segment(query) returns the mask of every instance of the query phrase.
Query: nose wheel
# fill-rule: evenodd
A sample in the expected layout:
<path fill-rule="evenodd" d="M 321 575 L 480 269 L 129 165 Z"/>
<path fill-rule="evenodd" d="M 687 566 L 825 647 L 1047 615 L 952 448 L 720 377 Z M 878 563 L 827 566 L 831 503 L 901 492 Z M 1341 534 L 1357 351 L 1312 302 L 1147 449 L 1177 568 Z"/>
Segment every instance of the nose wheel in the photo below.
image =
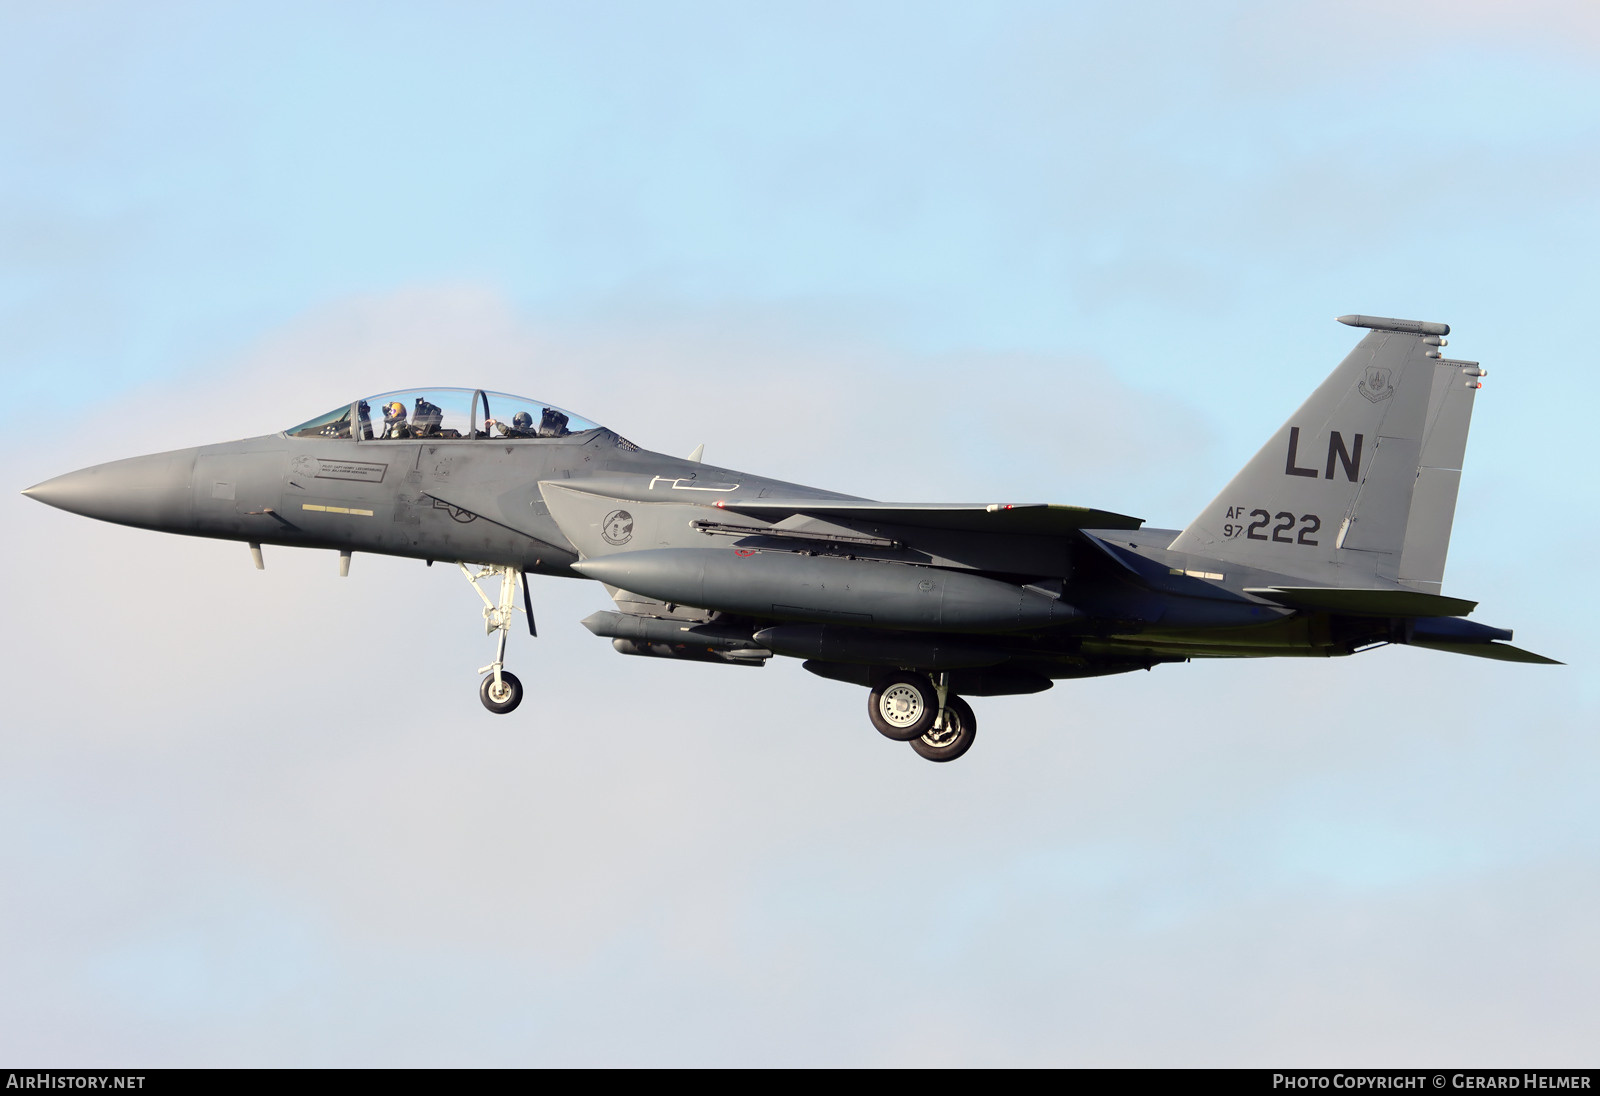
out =
<path fill-rule="evenodd" d="M 519 679 L 513 674 L 502 669 L 496 675 L 492 674 L 484 678 L 480 686 L 480 699 L 486 709 L 496 714 L 507 714 L 519 705 L 523 696 L 523 687 Z"/>
<path fill-rule="evenodd" d="M 527 615 L 530 634 L 537 636 L 525 579 L 517 568 L 509 565 L 487 565 L 474 570 L 462 562 L 459 567 L 484 604 L 483 614 L 486 634 L 497 634 L 496 659 L 477 671 L 486 675 L 480 685 L 480 699 L 486 709 L 495 714 L 508 714 L 520 704 L 524 691 L 520 680 L 504 668 L 504 657 L 509 630 L 518 608 L 515 603 L 518 587 L 522 587 L 524 606 L 520 609 Z M 498 597 L 492 600 L 483 588 L 483 581 L 497 577 L 499 581 Z"/>

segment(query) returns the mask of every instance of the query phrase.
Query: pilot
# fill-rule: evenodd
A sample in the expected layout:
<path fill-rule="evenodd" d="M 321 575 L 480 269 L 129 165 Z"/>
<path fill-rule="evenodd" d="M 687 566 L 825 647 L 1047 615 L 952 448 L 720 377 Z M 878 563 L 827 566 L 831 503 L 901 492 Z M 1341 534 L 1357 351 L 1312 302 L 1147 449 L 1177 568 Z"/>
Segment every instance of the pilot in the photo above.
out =
<path fill-rule="evenodd" d="M 531 415 L 525 411 L 519 411 L 513 417 L 512 422 L 509 426 L 502 421 L 493 419 L 486 420 L 486 426 L 491 426 L 497 429 L 503 437 L 526 438 L 538 436 L 533 426 Z"/>
<path fill-rule="evenodd" d="M 413 432 L 407 421 L 407 412 L 403 403 L 397 401 L 388 403 L 383 406 L 384 418 L 384 429 L 382 439 L 399 438 L 409 438 L 413 436 Z"/>

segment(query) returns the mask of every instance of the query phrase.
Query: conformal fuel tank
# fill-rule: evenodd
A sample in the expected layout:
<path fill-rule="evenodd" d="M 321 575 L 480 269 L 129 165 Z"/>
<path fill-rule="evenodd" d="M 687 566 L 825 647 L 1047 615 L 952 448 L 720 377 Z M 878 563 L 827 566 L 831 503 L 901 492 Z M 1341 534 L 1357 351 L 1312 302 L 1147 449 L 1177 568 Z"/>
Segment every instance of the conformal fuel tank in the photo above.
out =
<path fill-rule="evenodd" d="M 837 623 L 882 628 L 968 632 L 1008 631 L 1068 624 L 1082 618 L 1071 605 L 1009 583 L 955 571 L 884 562 L 743 549 L 666 548 L 619 553 L 574 564 L 572 569 L 605 583 L 661 601 L 773 619 Z"/>

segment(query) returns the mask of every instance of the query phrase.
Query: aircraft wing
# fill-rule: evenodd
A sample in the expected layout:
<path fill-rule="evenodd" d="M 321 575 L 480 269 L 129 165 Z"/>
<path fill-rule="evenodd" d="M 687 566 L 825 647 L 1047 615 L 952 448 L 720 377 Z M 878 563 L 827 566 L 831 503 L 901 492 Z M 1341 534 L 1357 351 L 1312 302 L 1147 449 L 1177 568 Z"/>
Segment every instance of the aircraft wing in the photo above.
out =
<path fill-rule="evenodd" d="M 1085 529 L 1139 529 L 1143 519 L 1091 508 L 1039 503 L 1005 504 L 928 504 L 806 499 L 788 500 L 763 499 L 748 501 L 717 501 L 715 507 L 773 523 L 798 515 L 818 518 L 869 522 L 957 531 L 1020 535 L 1064 536 Z"/>

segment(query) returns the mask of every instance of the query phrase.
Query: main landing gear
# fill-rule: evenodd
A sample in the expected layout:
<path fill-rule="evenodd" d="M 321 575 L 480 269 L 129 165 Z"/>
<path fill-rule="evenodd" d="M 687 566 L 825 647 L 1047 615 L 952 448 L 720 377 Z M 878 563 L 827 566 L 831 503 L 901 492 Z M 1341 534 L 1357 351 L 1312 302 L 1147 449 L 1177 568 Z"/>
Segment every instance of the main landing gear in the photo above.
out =
<path fill-rule="evenodd" d="M 480 685 L 480 699 L 486 709 L 496 714 L 508 714 L 520 704 L 524 691 L 520 680 L 503 667 L 508 632 L 518 608 L 515 604 L 517 589 L 522 588 L 524 605 L 522 610 L 527 616 L 530 634 L 537 636 L 525 578 L 517 568 L 509 565 L 485 565 L 474 571 L 466 563 L 460 563 L 462 572 L 484 603 L 483 615 L 487 634 L 498 633 L 495 661 L 477 671 L 486 675 Z M 482 585 L 483 581 L 495 577 L 500 581 L 497 599 L 491 600 Z"/>
<path fill-rule="evenodd" d="M 976 719 L 969 703 L 949 691 L 947 672 L 932 676 L 907 672 L 896 672 L 885 677 L 870 692 L 868 702 L 869 717 L 880 733 L 891 740 L 908 742 L 917 754 L 931 761 L 946 762 L 960 757 L 969 749 L 975 737 Z"/>

